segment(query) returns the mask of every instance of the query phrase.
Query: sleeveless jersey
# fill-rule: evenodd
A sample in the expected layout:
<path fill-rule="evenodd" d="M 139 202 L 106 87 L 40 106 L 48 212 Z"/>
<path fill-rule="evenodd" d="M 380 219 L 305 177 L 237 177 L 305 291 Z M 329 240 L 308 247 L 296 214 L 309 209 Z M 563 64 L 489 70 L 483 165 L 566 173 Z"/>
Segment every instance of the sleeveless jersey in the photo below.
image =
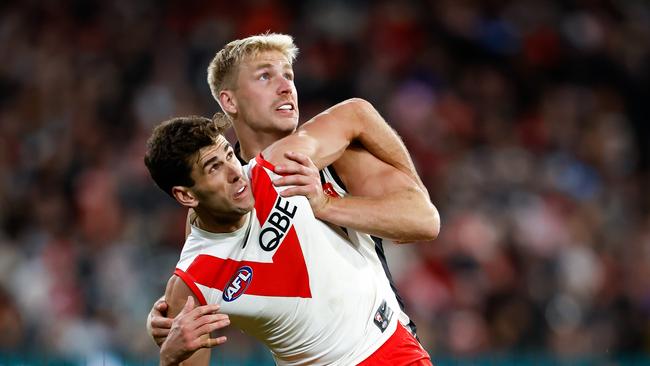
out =
<path fill-rule="evenodd" d="M 350 228 L 342 228 L 349 237 L 349 240 L 364 248 L 362 252 L 373 266 L 376 276 L 384 281 L 384 285 L 391 288 L 392 295 L 398 304 L 397 312 L 400 321 L 413 336 L 419 340 L 417 336 L 415 324 L 404 311 L 404 303 L 395 286 L 389 269 L 383 247 L 383 243 L 391 243 L 391 241 L 360 232 Z M 344 184 L 332 166 L 330 165 L 320 171 L 320 177 L 324 192 L 332 197 L 345 197 L 348 193 Z"/>
<path fill-rule="evenodd" d="M 384 274 L 378 277 L 377 266 L 368 255 L 369 245 L 348 237 L 344 231 L 315 219 L 309 203 L 304 196 L 284 198 L 278 195 L 279 189 L 270 182 L 276 177 L 272 165 L 259 156 L 244 168 L 249 178 L 255 201 L 254 210 L 248 214 L 245 225 L 235 232 L 218 234 L 207 232 L 193 226 L 182 251 L 175 273 L 187 284 L 202 304 L 213 303 L 220 304 L 222 312 L 228 314 L 232 324 L 266 344 L 278 365 L 350 365 L 359 363 L 379 348 L 396 331 L 398 318 L 392 313 L 400 308 Z"/>

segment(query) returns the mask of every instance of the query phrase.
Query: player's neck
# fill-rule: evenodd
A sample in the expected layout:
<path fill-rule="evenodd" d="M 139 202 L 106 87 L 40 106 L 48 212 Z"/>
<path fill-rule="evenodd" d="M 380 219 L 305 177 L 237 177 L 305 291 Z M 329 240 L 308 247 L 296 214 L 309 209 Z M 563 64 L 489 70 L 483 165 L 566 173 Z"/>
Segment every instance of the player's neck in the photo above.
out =
<path fill-rule="evenodd" d="M 246 222 L 246 214 L 242 215 L 239 217 L 228 218 L 218 217 L 205 212 L 200 212 L 197 208 L 197 217 L 193 224 L 204 231 L 215 233 L 231 233 L 241 228 Z"/>
<path fill-rule="evenodd" d="M 240 157 L 245 161 L 249 161 L 269 146 L 275 142 L 291 134 L 283 131 L 271 132 L 258 132 L 246 127 L 242 127 L 238 128 L 235 128 L 237 137 L 240 144 Z"/>

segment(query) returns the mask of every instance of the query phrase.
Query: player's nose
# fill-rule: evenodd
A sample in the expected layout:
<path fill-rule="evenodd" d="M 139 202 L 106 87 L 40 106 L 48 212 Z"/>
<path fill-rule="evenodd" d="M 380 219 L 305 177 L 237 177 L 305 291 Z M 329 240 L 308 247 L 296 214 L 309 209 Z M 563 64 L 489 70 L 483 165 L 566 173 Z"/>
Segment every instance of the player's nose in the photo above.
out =
<path fill-rule="evenodd" d="M 278 94 L 289 94 L 293 93 L 293 82 L 289 80 L 284 77 L 279 77 L 279 83 L 278 88 L 277 90 Z"/>
<path fill-rule="evenodd" d="M 228 181 L 231 183 L 235 183 L 239 181 L 241 179 L 243 179 L 243 174 L 242 170 L 241 165 L 237 164 L 229 164 L 228 167 Z"/>

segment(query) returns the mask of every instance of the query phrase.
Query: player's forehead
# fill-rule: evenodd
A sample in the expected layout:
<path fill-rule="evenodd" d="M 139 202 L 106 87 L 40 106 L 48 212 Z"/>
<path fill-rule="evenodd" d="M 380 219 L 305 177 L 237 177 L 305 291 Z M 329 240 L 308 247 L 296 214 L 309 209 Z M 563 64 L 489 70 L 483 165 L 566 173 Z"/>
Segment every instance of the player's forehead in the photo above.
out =
<path fill-rule="evenodd" d="M 254 71 L 261 68 L 270 67 L 276 67 L 284 69 L 292 69 L 291 63 L 285 54 L 278 50 L 265 50 L 261 51 L 258 51 L 243 58 L 240 67 L 241 69 Z"/>
<path fill-rule="evenodd" d="M 218 135 L 213 144 L 204 147 L 199 150 L 197 158 L 197 164 L 200 168 L 208 161 L 214 158 L 221 160 L 223 160 L 226 155 L 232 147 L 223 135 Z"/>

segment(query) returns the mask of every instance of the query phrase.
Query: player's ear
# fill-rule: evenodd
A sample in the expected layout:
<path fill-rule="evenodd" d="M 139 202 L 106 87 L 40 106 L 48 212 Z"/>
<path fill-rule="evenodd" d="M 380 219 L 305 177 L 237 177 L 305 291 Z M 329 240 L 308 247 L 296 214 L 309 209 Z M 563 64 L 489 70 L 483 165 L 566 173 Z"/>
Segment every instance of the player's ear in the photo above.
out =
<path fill-rule="evenodd" d="M 190 188 L 183 186 L 173 186 L 172 189 L 172 194 L 175 199 L 182 205 L 189 208 L 194 208 L 198 206 L 198 200 L 195 195 Z"/>
<path fill-rule="evenodd" d="M 237 110 L 238 111 L 236 98 L 233 92 L 229 90 L 221 90 L 219 93 L 219 103 L 224 111 L 229 114 L 237 114 Z"/>

